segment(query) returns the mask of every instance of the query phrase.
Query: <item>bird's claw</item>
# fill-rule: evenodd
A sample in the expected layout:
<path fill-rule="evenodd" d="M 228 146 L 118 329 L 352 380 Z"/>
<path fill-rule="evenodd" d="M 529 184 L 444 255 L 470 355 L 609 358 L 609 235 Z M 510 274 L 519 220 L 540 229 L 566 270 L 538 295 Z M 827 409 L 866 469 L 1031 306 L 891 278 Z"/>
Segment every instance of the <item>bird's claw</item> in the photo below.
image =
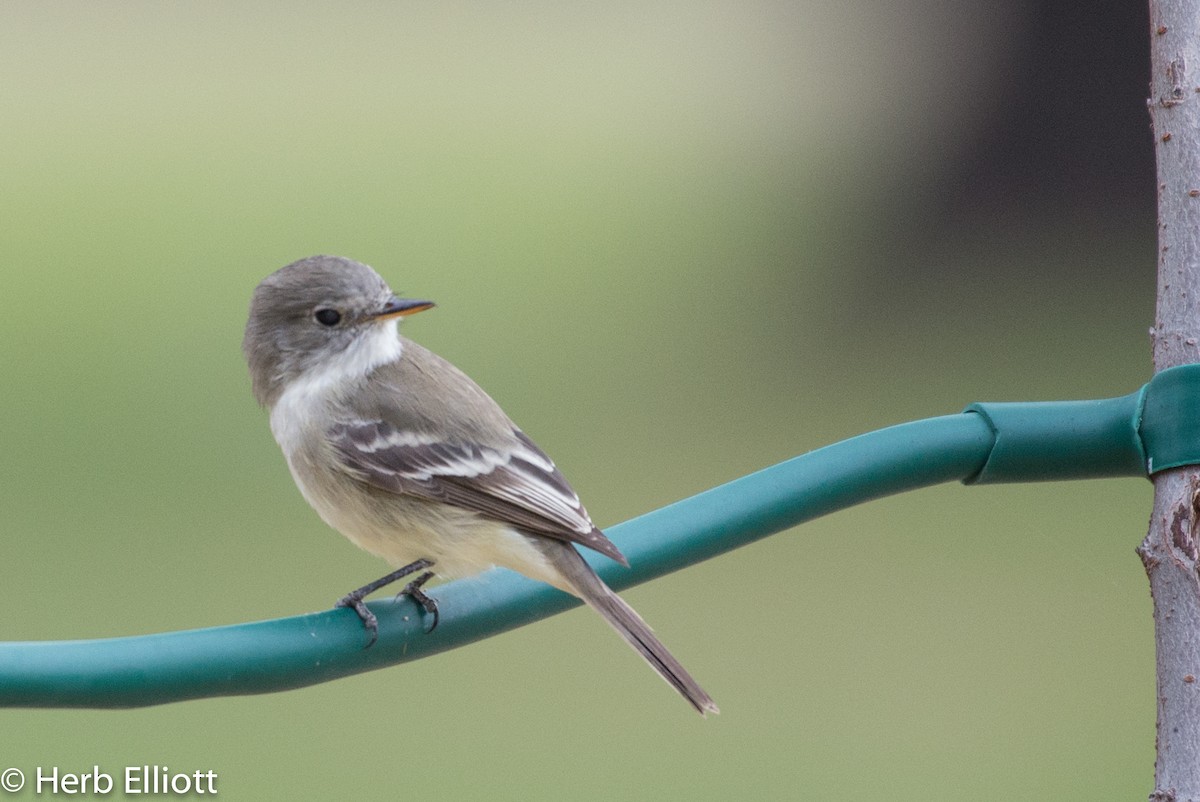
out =
<path fill-rule="evenodd" d="M 352 592 L 341 599 L 335 604 L 335 608 L 344 608 L 348 607 L 354 610 L 362 622 L 370 637 L 363 649 L 369 649 L 378 640 L 378 620 L 374 613 L 366 606 L 361 595 L 356 592 Z"/>
<path fill-rule="evenodd" d="M 370 648 L 378 640 L 378 619 L 363 601 L 366 596 L 378 589 L 405 576 L 432 566 L 432 560 L 421 559 L 403 567 L 369 584 L 350 592 L 335 603 L 335 608 L 350 608 L 354 610 L 371 636 L 364 649 Z M 422 590 L 422 586 L 434 576 L 433 571 L 426 571 L 406 585 L 396 598 L 407 595 L 423 608 L 426 613 L 431 613 L 434 617 L 433 625 L 425 632 L 430 633 L 437 627 L 439 620 L 438 606 L 436 601 Z"/>

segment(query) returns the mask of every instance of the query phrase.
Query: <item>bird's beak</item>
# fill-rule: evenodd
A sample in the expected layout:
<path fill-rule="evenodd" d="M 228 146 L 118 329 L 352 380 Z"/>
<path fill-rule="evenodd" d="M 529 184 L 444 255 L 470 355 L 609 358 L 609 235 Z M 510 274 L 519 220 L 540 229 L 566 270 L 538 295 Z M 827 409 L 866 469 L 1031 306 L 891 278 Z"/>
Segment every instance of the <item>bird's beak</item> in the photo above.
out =
<path fill-rule="evenodd" d="M 433 308 L 435 305 L 433 301 L 406 299 L 392 297 L 379 312 L 375 313 L 372 318 L 376 320 L 386 320 L 410 315 Z"/>

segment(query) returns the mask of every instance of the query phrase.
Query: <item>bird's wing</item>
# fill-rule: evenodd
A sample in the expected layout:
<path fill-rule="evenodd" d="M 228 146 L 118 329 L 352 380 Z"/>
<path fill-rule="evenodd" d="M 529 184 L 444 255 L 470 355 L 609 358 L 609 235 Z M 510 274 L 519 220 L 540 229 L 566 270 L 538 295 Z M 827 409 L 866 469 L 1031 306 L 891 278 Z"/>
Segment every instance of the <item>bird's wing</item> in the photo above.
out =
<path fill-rule="evenodd" d="M 612 542 L 594 525 L 577 495 L 553 463 L 523 432 L 513 427 L 511 441 L 503 445 L 483 445 L 465 438 L 445 439 L 420 430 L 401 429 L 383 420 L 338 423 L 326 433 L 345 467 L 360 479 L 383 490 L 447 503 L 508 524 L 521 531 L 575 543 L 591 548 L 627 566 L 628 562 Z"/>

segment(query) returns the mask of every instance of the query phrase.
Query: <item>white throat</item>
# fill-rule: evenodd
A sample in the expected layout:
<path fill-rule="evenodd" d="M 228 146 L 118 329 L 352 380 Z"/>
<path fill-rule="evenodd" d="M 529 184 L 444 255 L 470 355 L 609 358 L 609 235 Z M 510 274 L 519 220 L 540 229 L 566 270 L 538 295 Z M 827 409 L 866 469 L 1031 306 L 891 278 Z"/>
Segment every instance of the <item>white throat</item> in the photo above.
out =
<path fill-rule="evenodd" d="M 402 344 L 394 321 L 371 326 L 352 342 L 346 350 L 296 378 L 285 389 L 271 409 L 270 416 L 271 430 L 284 453 L 289 459 L 308 430 L 316 423 L 329 423 L 322 413 L 342 388 L 353 386 L 377 367 L 401 358 Z"/>

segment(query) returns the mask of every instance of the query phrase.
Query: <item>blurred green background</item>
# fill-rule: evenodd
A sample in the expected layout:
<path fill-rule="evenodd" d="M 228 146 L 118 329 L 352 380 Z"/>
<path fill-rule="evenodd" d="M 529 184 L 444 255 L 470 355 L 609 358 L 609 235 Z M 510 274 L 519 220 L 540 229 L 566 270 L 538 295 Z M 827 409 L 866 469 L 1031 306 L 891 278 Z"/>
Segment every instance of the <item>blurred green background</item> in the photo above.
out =
<path fill-rule="evenodd" d="M 1148 378 L 1155 264 L 1152 149 L 1145 111 L 1145 9 L 1116 3 L 799 2 L 524 4 L 7 3 L 0 13 L 0 228 L 4 248 L 0 339 L 0 500 L 5 514 L 0 639 L 88 638 L 213 625 L 320 610 L 385 567 L 328 530 L 299 498 L 250 390 L 238 346 L 251 289 L 271 270 L 311 253 L 340 253 L 372 264 L 399 290 L 439 302 L 405 331 L 465 368 L 557 459 L 602 526 L 620 521 L 807 450 L 891 423 L 957 411 L 971 401 L 1085 398 L 1126 394 Z M 132 763 L 217 771 L 224 799 L 1109 799 L 1141 797 L 1152 787 L 1155 700 L 1150 595 L 1134 549 L 1145 531 L 1150 483 L 1115 481 L 1050 485 L 931 489 L 842 512 L 624 594 L 721 704 L 721 716 L 701 721 L 587 610 L 414 664 L 285 694 L 115 711 L 0 711 L 0 767 L 118 770 Z"/>

